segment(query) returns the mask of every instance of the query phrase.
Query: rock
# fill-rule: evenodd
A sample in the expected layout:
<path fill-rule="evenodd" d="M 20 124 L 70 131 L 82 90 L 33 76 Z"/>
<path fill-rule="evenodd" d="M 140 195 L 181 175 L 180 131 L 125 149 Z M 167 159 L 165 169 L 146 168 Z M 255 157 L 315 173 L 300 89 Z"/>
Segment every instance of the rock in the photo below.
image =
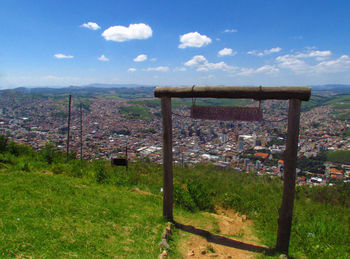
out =
<path fill-rule="evenodd" d="M 169 250 L 170 248 L 169 244 L 167 243 L 166 239 L 162 239 L 162 241 L 157 245 L 164 249 Z"/>
<path fill-rule="evenodd" d="M 202 250 L 201 253 L 203 255 L 204 255 L 208 252 L 206 250 Z"/>
<path fill-rule="evenodd" d="M 247 220 L 247 216 L 245 215 L 243 215 L 242 218 L 242 222 L 245 222 Z"/>
<path fill-rule="evenodd" d="M 158 257 L 158 259 L 163 259 L 167 258 L 168 255 L 166 251 L 164 250 Z"/>
<path fill-rule="evenodd" d="M 282 259 L 288 259 L 288 256 L 284 254 L 281 254 L 279 258 Z"/>

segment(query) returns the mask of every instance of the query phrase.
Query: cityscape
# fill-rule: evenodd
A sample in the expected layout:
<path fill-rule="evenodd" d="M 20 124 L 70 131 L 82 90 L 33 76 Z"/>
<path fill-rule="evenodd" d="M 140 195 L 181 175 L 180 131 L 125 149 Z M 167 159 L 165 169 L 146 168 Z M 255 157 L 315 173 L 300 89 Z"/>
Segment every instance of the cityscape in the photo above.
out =
<path fill-rule="evenodd" d="M 173 105 L 173 149 L 174 165 L 187 167 L 200 163 L 210 163 L 220 168 L 229 168 L 239 172 L 253 172 L 259 175 L 269 175 L 273 177 L 283 177 L 284 163 L 283 159 L 286 137 L 288 105 L 287 101 L 267 100 L 260 103 L 264 119 L 259 122 L 202 120 L 190 118 L 190 107 L 187 102 Z M 84 159 L 107 159 L 126 156 L 130 162 L 138 160 L 162 163 L 162 154 L 160 101 L 150 96 L 154 88 L 148 88 L 146 97 L 134 99 L 100 96 L 88 98 L 73 97 L 71 114 L 70 149 L 80 158 L 80 147 Z M 59 151 L 66 152 L 67 144 L 68 95 L 57 98 L 46 98 L 21 94 L 12 94 L 5 91 L 0 97 L 0 131 L 16 142 L 33 146 L 37 150 L 44 148 L 48 142 L 53 142 Z M 333 116 L 334 110 L 333 105 L 322 105 L 302 112 L 301 117 L 298 157 L 304 160 L 313 159 L 328 151 L 350 150 L 350 137 L 345 134 L 350 127 L 349 120 L 340 120 Z M 350 165 L 322 161 L 317 168 L 297 166 L 297 185 L 333 185 L 334 182 L 349 181 Z M 259 102 L 247 100 L 246 105 L 258 108 Z M 82 102 L 82 110 L 79 109 Z"/>

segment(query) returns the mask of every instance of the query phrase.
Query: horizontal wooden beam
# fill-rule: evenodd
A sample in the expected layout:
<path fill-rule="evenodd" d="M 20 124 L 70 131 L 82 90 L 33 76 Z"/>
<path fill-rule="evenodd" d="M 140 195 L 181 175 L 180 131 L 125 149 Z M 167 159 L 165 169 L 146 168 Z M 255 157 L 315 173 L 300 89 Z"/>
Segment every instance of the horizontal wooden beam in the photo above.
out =
<path fill-rule="evenodd" d="M 238 86 L 191 86 L 189 87 L 157 87 L 154 92 L 155 97 L 159 98 L 163 97 L 190 98 L 222 98 L 245 99 L 254 99 L 258 100 L 273 99 L 283 100 L 294 99 L 298 99 L 302 101 L 309 101 L 311 94 L 311 87 L 256 87 L 244 86 L 246 87 Z"/>

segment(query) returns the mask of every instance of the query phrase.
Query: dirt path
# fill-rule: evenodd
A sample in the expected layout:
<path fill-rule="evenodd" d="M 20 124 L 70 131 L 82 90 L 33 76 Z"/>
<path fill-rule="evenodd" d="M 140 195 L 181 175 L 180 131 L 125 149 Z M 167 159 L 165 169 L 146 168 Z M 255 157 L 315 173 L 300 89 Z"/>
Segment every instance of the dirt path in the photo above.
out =
<path fill-rule="evenodd" d="M 243 248 L 248 247 L 256 247 L 261 248 L 258 238 L 252 233 L 252 221 L 247 220 L 246 216 L 241 216 L 231 210 L 217 209 L 217 214 L 208 213 L 208 216 L 213 217 L 213 221 L 208 223 L 205 230 L 209 231 L 214 235 L 210 243 L 205 237 L 187 232 L 186 237 L 182 243 L 180 243 L 180 251 L 184 258 L 253 258 L 259 254 Z M 222 238 L 217 236 L 223 236 L 228 238 L 225 239 L 230 245 L 222 245 L 221 243 Z M 213 222 L 216 222 L 217 226 L 213 226 Z M 191 225 L 195 227 L 195 221 Z M 241 249 L 234 247 L 240 247 Z"/>

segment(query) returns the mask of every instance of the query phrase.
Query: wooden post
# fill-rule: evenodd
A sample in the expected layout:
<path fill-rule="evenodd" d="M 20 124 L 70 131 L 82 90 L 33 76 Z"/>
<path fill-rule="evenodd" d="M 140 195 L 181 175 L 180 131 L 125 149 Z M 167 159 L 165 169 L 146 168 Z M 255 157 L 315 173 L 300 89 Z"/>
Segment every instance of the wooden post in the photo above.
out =
<path fill-rule="evenodd" d="M 298 144 L 299 131 L 300 115 L 300 111 L 301 101 L 298 99 L 290 99 L 289 102 L 288 125 L 287 139 L 286 144 L 286 149 L 284 157 L 284 184 L 282 202 L 281 208 L 279 210 L 278 229 L 276 245 L 276 250 L 282 253 L 288 254 L 289 243 L 291 230 L 293 209 L 294 201 L 295 187 L 296 171 L 296 167 Z"/>
<path fill-rule="evenodd" d="M 80 160 L 84 159 L 83 158 L 83 126 L 82 115 L 83 117 L 82 113 L 83 115 L 82 108 L 82 103 L 80 103 Z"/>
<path fill-rule="evenodd" d="M 161 97 L 162 121 L 162 126 L 163 148 L 163 174 L 164 172 L 163 179 L 163 215 L 167 220 L 172 221 L 173 219 L 173 173 L 172 162 L 173 158 L 172 149 L 172 125 L 171 102 L 171 98 L 167 97 Z"/>
<path fill-rule="evenodd" d="M 68 110 L 69 108 L 68 115 L 68 124 L 67 139 L 67 149 L 66 153 L 67 151 L 66 157 L 67 155 L 67 161 L 69 158 L 69 153 L 70 137 L 70 130 L 71 114 L 71 95 L 69 95 L 69 99 Z"/>

